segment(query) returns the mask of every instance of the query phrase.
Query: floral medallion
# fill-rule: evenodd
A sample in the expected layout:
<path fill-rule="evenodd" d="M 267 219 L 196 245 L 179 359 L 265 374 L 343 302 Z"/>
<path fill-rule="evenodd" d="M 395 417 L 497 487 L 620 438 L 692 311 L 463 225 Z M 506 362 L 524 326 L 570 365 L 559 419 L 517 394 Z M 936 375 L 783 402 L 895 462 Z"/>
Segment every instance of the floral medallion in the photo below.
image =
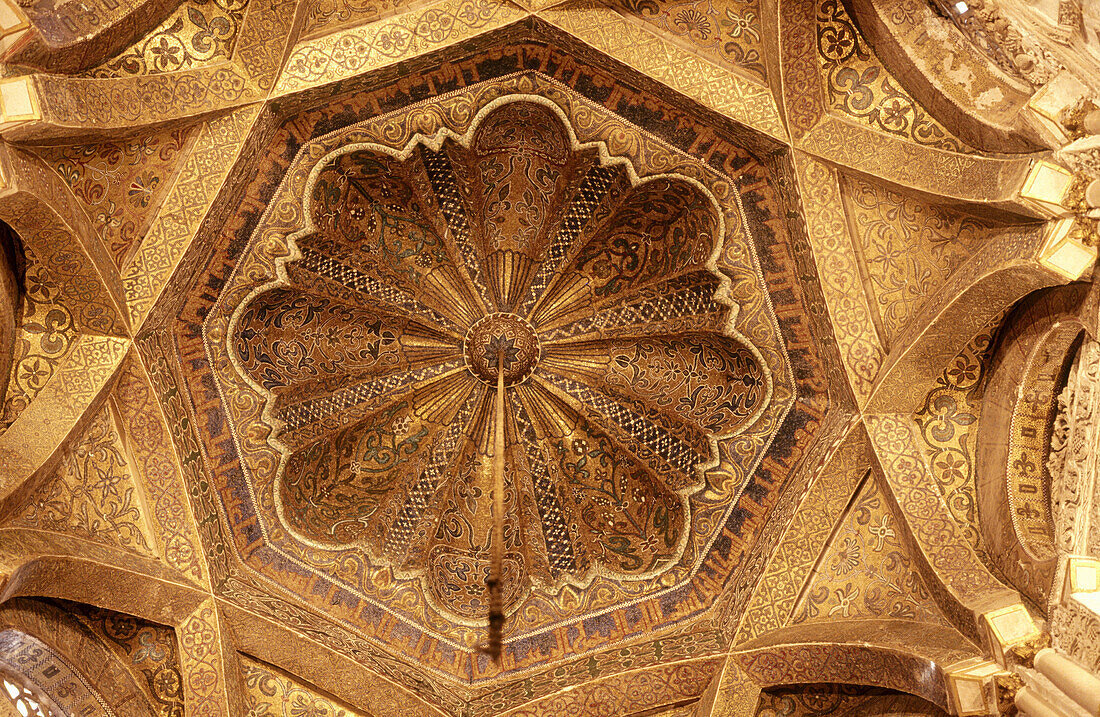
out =
<path fill-rule="evenodd" d="M 379 143 L 349 142 L 309 155 L 297 230 L 278 240 L 288 251 L 268 253 L 271 280 L 249 284 L 246 261 L 223 296 L 232 312 L 223 335 L 241 414 L 235 429 L 257 457 L 248 460 L 259 502 L 275 509 L 262 525 L 270 540 L 295 540 L 300 555 L 357 554 L 398 581 L 415 580 L 432 609 L 455 625 L 482 625 L 488 615 L 487 579 L 493 538 L 492 463 L 498 373 L 503 373 L 505 401 L 503 592 L 506 612 L 514 613 L 535 593 L 553 601 L 563 588 L 586 591 L 596 578 L 659 588 L 689 575 L 700 554 L 698 526 L 714 534 L 716 512 L 731 496 L 719 445 L 738 438 L 752 455 L 775 424 L 773 361 L 736 329 L 741 307 L 731 294 L 732 278 L 717 262 L 727 252 L 728 215 L 705 184 L 684 174 L 639 172 L 628 159 L 611 155 L 601 142 L 581 142 L 562 109 L 539 95 L 519 95 L 488 102 L 460 133 L 444 129 L 395 149 Z M 275 451 L 275 463 L 265 458 L 257 436 Z"/>

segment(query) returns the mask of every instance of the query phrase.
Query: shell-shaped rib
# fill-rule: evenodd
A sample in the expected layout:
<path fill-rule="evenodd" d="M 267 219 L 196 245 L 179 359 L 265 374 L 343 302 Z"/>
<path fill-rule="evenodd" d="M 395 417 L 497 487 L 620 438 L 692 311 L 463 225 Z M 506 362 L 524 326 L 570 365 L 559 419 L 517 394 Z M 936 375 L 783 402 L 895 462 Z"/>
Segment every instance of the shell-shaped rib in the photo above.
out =
<path fill-rule="evenodd" d="M 657 576 L 679 559 L 691 524 L 690 497 L 706 484 L 698 467 L 712 463 L 714 439 L 751 422 L 767 396 L 765 371 L 750 347 L 728 334 L 729 305 L 718 298 L 725 280 L 709 263 L 722 241 L 722 221 L 703 186 L 671 175 L 639 180 L 623 160 L 610 159 L 600 147 L 580 145 L 557 111 L 534 102 L 506 102 L 480 117 L 467 136 L 423 141 L 400 153 L 362 146 L 335 153 L 315 173 L 308 203 L 313 232 L 297 241 L 301 255 L 285 267 L 289 285 L 261 291 L 244 307 L 231 340 L 243 370 L 272 397 L 278 443 L 288 454 L 276 491 L 288 530 L 317 547 L 359 546 L 400 575 L 420 575 L 433 603 L 457 620 L 477 622 L 488 612 L 485 589 L 492 536 L 490 456 L 495 388 L 473 372 L 469 342 L 500 311 L 535 337 L 527 354 L 500 337 L 500 357 L 524 356 L 534 364 L 506 389 L 505 598 L 514 607 L 533 585 L 585 584 L 597 573 L 635 580 Z"/>

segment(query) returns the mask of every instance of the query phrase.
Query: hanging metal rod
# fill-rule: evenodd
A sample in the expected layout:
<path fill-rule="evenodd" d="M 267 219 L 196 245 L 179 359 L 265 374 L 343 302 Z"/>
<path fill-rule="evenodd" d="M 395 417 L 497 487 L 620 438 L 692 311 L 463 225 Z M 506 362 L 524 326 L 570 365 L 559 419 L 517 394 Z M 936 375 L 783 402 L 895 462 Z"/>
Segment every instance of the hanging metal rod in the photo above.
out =
<path fill-rule="evenodd" d="M 480 650 L 490 655 L 494 663 L 499 663 L 502 650 L 502 637 L 504 622 L 502 591 L 503 568 L 504 520 L 504 453 L 505 447 L 504 428 L 505 410 L 504 387 L 504 351 L 502 347 L 498 353 L 497 380 L 495 401 L 493 463 L 494 482 L 493 493 L 493 533 L 491 543 L 491 556 L 490 573 L 486 583 L 489 599 L 489 619 L 488 642 Z"/>

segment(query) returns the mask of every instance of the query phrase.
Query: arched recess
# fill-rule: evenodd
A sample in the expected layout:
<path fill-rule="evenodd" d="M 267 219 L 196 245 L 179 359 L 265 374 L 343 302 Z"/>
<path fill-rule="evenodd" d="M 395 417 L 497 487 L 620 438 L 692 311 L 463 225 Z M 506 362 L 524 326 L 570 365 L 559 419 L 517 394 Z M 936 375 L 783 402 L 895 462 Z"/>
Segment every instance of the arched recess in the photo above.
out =
<path fill-rule="evenodd" d="M 0 500 L 57 458 L 60 448 L 88 411 L 105 397 L 106 391 L 130 344 L 122 279 L 68 185 L 33 155 L 8 146 L 0 146 L 0 218 L 17 233 L 27 257 L 33 257 L 48 273 L 54 288 L 50 291 L 70 330 L 65 353 L 57 355 L 48 377 L 26 403 L 21 412 L 0 435 Z M 46 322 L 29 322 L 23 316 L 18 327 L 34 332 L 57 333 L 58 327 Z"/>
<path fill-rule="evenodd" d="M 1046 466 L 1058 397 L 1085 332 L 1091 327 L 1083 313 L 1088 305 L 1089 284 L 1077 283 L 1038 292 L 1024 299 L 1007 318 L 997 340 L 983 402 L 976 457 L 978 510 L 981 531 L 994 564 L 1014 586 L 1044 610 L 1058 565 L 1051 509 L 1051 476 Z"/>
<path fill-rule="evenodd" d="M 218 717 L 236 717 L 244 714 L 243 687 L 235 644 L 229 639 L 224 619 L 214 599 L 207 593 L 176 582 L 164 568 L 158 573 L 148 560 L 135 559 L 129 567 L 104 564 L 98 561 L 72 557 L 43 556 L 24 564 L 14 571 L 0 595 L 0 618 L 7 607 L 31 596 L 61 599 L 82 603 L 174 628 L 185 700 L 197 713 Z"/>
<path fill-rule="evenodd" d="M 125 309 L 125 293 L 121 277 L 90 219 L 69 187 L 54 170 L 32 153 L 7 145 L 0 146 L 0 216 L 20 237 L 25 251 L 33 253 L 54 271 L 56 280 L 64 285 L 65 299 L 72 309 L 81 333 L 126 337 L 128 330 Z"/>
<path fill-rule="evenodd" d="M 16 333 L 20 320 L 20 305 L 23 289 L 23 274 L 25 266 L 22 244 L 18 236 L 10 226 L 0 219 L 0 398 L 5 395 L 11 371 L 11 366 L 15 350 Z"/>
<path fill-rule="evenodd" d="M 930 3 L 913 3 L 902 0 L 879 0 L 872 2 L 845 0 L 844 4 L 879 57 L 890 72 L 929 113 L 975 149 L 991 153 L 1030 153 L 1044 149 L 1038 135 L 1020 121 L 1020 114 L 1031 97 L 1032 89 L 1028 83 L 1007 73 L 980 51 L 950 22 L 936 14 Z M 951 71 L 943 70 L 946 62 Z"/>
<path fill-rule="evenodd" d="M 22 65 L 61 74 L 69 74 L 79 72 L 113 56 L 160 24 L 180 4 L 180 0 L 83 0 L 79 2 L 60 0 L 39 0 L 38 2 L 20 3 L 20 10 L 25 15 L 33 31 L 22 41 L 12 46 L 0 59 L 4 63 Z"/>
<path fill-rule="evenodd" d="M 300 623 L 295 630 L 290 628 L 295 619 L 276 622 L 239 607 L 230 602 L 220 604 L 226 621 L 234 636 L 238 651 L 261 662 L 279 666 L 304 683 L 317 686 L 354 708 L 366 711 L 377 706 L 380 694 L 386 695 L 386 701 L 394 710 L 431 717 L 444 717 L 446 712 L 422 699 L 415 693 L 389 679 L 379 665 L 376 654 L 360 654 L 354 659 L 311 637 Z"/>
<path fill-rule="evenodd" d="M 25 597 L 48 597 L 79 602 L 165 624 L 178 625 L 183 622 L 199 608 L 205 596 L 201 591 L 174 581 L 174 576 L 155 562 L 129 555 L 123 557 L 129 564 L 114 565 L 104 562 L 103 555 L 94 555 L 92 559 L 47 555 L 25 562 L 13 572 L 0 593 L 0 605 Z M 126 585 L 126 590 L 112 589 L 118 585 Z"/>
<path fill-rule="evenodd" d="M 36 600 L 17 599 L 0 606 L 0 673 L 14 677 L 23 685 L 52 702 L 62 715 L 105 714 L 111 717 L 147 717 L 158 713 L 136 680 L 136 676 L 121 663 L 116 655 L 76 618 L 50 603 Z"/>
<path fill-rule="evenodd" d="M 970 340 L 1018 300 L 1034 291 L 1050 286 L 1065 283 L 1065 279 L 1043 266 L 1040 260 L 1045 236 L 1043 225 L 1007 226 L 955 271 L 911 319 L 908 328 L 901 334 L 883 364 L 866 407 L 868 413 L 899 412 L 909 414 L 917 410 L 935 383 L 940 371 L 963 349 Z"/>
<path fill-rule="evenodd" d="M 845 621 L 789 627 L 767 633 L 734 649 L 729 656 L 755 684 L 763 688 L 779 685 L 818 683 L 859 684 L 885 688 L 913 694 L 946 710 L 950 709 L 948 694 L 947 673 L 952 666 L 981 656 L 979 649 L 955 631 L 938 626 L 903 620 L 884 620 Z"/>
<path fill-rule="evenodd" d="M 64 717 L 55 703 L 32 686 L 24 685 L 15 675 L 0 675 L 0 717 Z M 11 702 L 5 702 L 6 697 Z"/>
<path fill-rule="evenodd" d="M 937 706 L 919 697 L 902 692 L 859 685 L 827 684 L 804 684 L 771 688 L 760 695 L 756 713 L 760 717 L 783 715 L 787 717 L 814 717 L 827 714 L 850 715 L 891 715 L 913 717 L 924 715 L 931 717 L 946 717 L 947 713 Z"/>

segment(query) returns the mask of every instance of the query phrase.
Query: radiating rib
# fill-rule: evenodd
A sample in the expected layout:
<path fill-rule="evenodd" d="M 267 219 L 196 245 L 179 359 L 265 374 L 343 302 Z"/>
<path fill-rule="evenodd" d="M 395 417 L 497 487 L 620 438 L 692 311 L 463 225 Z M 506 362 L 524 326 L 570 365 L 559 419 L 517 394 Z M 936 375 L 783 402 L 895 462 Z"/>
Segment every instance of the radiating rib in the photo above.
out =
<path fill-rule="evenodd" d="M 537 487 L 536 482 L 545 483 L 547 479 L 544 462 L 540 455 L 539 448 L 524 407 L 517 394 L 518 387 L 511 387 L 507 393 L 509 425 L 508 434 L 513 443 L 509 446 L 510 466 L 518 497 L 518 504 L 523 532 L 522 548 L 528 572 L 533 580 L 542 584 L 550 584 L 560 574 L 560 569 L 551 567 L 546 528 L 550 526 L 542 521 L 543 501 L 554 497 L 545 494 L 541 485 Z"/>
<path fill-rule="evenodd" d="M 548 479 L 553 483 L 568 517 L 568 526 L 573 544 L 584 546 L 584 554 L 577 555 L 572 574 L 585 573 L 595 563 L 607 570 L 625 575 L 645 574 L 674 558 L 687 518 L 682 501 L 646 464 L 636 459 L 623 443 L 599 428 L 559 396 L 537 383 L 523 386 L 521 393 L 525 405 L 532 414 L 532 423 L 547 449 Z"/>
<path fill-rule="evenodd" d="M 551 229 L 557 225 L 562 202 L 567 198 L 579 157 L 571 151 L 568 133 L 558 116 L 543 105 L 527 102 L 514 102 L 502 107 L 485 118 L 476 131 L 470 149 L 470 202 L 480 208 L 481 235 L 475 238 L 475 246 L 487 271 L 490 287 L 498 311 L 512 312 L 526 290 L 537 263 L 545 253 Z"/>
<path fill-rule="evenodd" d="M 435 453 L 449 444 L 448 437 L 463 428 L 459 414 L 464 403 L 471 398 L 476 400 L 481 388 L 471 377 L 464 383 L 451 381 L 449 388 L 455 403 L 449 414 L 438 414 L 431 408 L 440 389 L 439 385 L 430 385 L 402 400 L 390 402 L 330 437 L 293 452 L 287 462 L 280 489 L 284 515 L 294 528 L 311 539 L 336 546 L 365 542 L 376 552 L 381 552 L 388 515 L 396 516 L 395 502 L 401 502 L 422 473 L 422 465 L 416 455 L 430 446 Z"/>
<path fill-rule="evenodd" d="M 705 457 L 710 451 L 709 436 L 732 433 L 754 415 L 767 394 L 765 374 L 755 355 L 748 349 L 729 337 L 706 333 L 670 336 L 629 337 L 554 345 L 546 348 L 540 367 L 541 371 L 582 383 L 592 392 L 600 394 L 614 405 L 627 406 L 692 446 L 696 453 Z"/>
<path fill-rule="evenodd" d="M 394 512 L 382 551 L 394 564 L 410 566 L 407 562 L 410 555 L 424 555 L 423 551 L 409 550 L 414 539 L 425 545 L 434 533 L 440 512 L 438 503 L 435 511 L 428 511 L 433 498 L 443 485 L 453 482 L 460 467 L 459 455 L 472 443 L 477 445 L 481 431 L 477 429 L 475 420 L 478 414 L 484 415 L 488 400 L 488 392 L 482 384 L 469 376 L 474 385 L 471 391 L 459 404 L 445 431 L 434 445 L 428 460 L 421 468 L 405 499 Z"/>
<path fill-rule="evenodd" d="M 426 216 L 408 164 L 384 153 L 360 150 L 339 156 L 321 171 L 313 191 L 313 202 L 310 208 L 316 234 L 300 244 L 302 249 L 313 248 L 355 270 L 373 276 L 382 285 L 396 288 L 460 326 L 468 326 L 481 311 L 467 283 L 454 263 L 445 240 L 438 235 L 433 221 Z"/>
<path fill-rule="evenodd" d="M 641 407 L 626 406 L 580 382 L 540 368 L 532 378 L 548 388 L 552 387 L 572 399 L 583 411 L 582 415 L 609 424 L 618 440 L 652 470 L 661 475 L 676 491 L 698 483 L 695 468 L 710 458 L 690 442 L 677 436 L 666 427 L 658 424 L 654 416 L 640 412 Z"/>
<path fill-rule="evenodd" d="M 423 304 L 411 295 L 392 285 L 384 283 L 374 277 L 313 248 L 320 242 L 313 242 L 310 248 L 302 249 L 302 258 L 293 266 L 326 278 L 374 300 L 393 311 L 405 316 L 427 318 L 449 333 L 461 340 L 465 329 L 462 315 L 455 316 L 453 311 L 445 315 Z"/>
<path fill-rule="evenodd" d="M 607 205 L 616 206 L 614 201 L 609 202 L 608 198 L 616 181 L 624 188 L 627 183 L 625 173 L 620 167 L 608 166 L 594 166 L 586 174 L 567 206 L 564 218 L 547 246 L 545 257 L 539 266 L 523 301 L 514 311 L 520 315 L 527 317 L 565 262 L 583 245 L 579 239 L 593 217 L 601 217 L 601 210 L 607 211 Z"/>
<path fill-rule="evenodd" d="M 487 313 L 493 305 L 488 287 L 488 283 L 473 243 L 474 230 L 459 188 L 459 182 L 445 147 L 437 152 L 426 146 L 420 146 L 420 153 L 425 170 L 437 199 L 439 208 L 450 230 L 445 236 L 457 258 L 455 265 L 464 268 L 469 284 L 477 291 L 480 313 Z"/>
<path fill-rule="evenodd" d="M 458 358 L 446 363 L 429 366 L 402 374 L 393 374 L 360 384 L 339 389 L 326 396 L 283 406 L 278 409 L 276 417 L 285 423 L 279 440 L 291 450 L 310 444 L 325 435 L 360 420 L 386 405 L 402 399 L 413 392 L 430 388 L 432 384 L 447 380 L 464 383 L 475 380 L 466 372 L 464 359 Z"/>
<path fill-rule="evenodd" d="M 577 571 L 579 564 L 574 536 L 569 527 L 574 520 L 563 489 L 550 475 L 547 465 L 547 457 L 541 447 L 547 445 L 546 437 L 553 432 L 548 428 L 537 429 L 535 415 L 543 415 L 543 424 L 554 423 L 553 419 L 546 416 L 547 408 L 539 393 L 527 385 L 516 387 L 514 400 L 517 431 L 523 443 L 526 465 L 541 523 L 547 563 L 552 578 L 556 580 L 564 573 L 570 574 Z"/>
<path fill-rule="evenodd" d="M 705 330 L 722 332 L 732 307 L 718 302 L 714 297 L 720 279 L 708 269 L 698 269 L 641 288 L 623 297 L 614 297 L 584 311 L 579 318 L 568 316 L 562 318 L 555 327 L 540 327 L 540 341 L 545 345 L 605 338 L 646 336 Z"/>
<path fill-rule="evenodd" d="M 234 343 L 241 366 L 253 380 L 277 396 L 276 406 L 281 406 L 287 398 L 298 403 L 355 383 L 363 383 L 387 374 L 421 369 L 455 359 L 460 354 L 460 346 L 452 337 L 419 322 L 368 306 L 350 306 L 328 298 L 289 287 L 274 289 L 255 298 L 239 316 Z"/>
<path fill-rule="evenodd" d="M 571 258 L 567 266 L 563 267 L 531 311 L 530 322 L 538 328 L 553 327 L 563 319 L 596 303 L 627 294 L 641 287 L 684 272 L 703 268 L 714 249 L 719 221 L 712 207 L 698 189 L 682 180 L 658 179 L 637 186 L 617 208 L 616 212 Z"/>

